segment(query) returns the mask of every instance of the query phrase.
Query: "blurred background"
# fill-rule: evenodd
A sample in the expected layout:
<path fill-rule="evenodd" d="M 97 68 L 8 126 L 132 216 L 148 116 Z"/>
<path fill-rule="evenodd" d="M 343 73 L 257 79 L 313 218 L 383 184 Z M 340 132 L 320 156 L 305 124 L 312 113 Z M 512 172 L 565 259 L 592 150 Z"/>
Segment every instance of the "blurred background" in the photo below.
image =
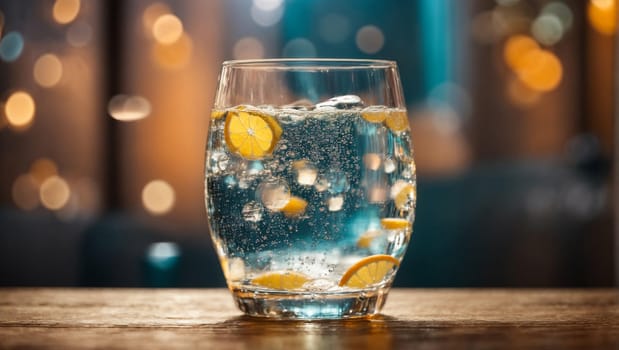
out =
<path fill-rule="evenodd" d="M 113 286 L 180 287 L 225 286 L 208 233 L 204 206 L 203 173 L 207 125 L 221 63 L 229 59 L 292 57 L 384 58 L 398 61 L 407 100 L 418 170 L 418 212 L 411 244 L 395 286 L 434 287 L 565 287 L 612 286 L 614 282 L 613 185 L 612 167 L 614 137 L 616 0 L 210 0 L 206 1 L 100 0 L 0 0 L 0 286 Z"/>

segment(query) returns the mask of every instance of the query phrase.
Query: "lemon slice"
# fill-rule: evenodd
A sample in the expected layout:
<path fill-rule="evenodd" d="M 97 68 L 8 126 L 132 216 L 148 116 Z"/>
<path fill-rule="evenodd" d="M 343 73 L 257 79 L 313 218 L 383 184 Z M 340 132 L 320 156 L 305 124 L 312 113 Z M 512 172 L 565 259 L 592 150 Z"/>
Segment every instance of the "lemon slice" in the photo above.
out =
<path fill-rule="evenodd" d="M 381 219 L 381 225 L 384 229 L 391 230 L 409 229 L 410 228 L 410 224 L 408 220 L 400 218 L 385 218 Z"/>
<path fill-rule="evenodd" d="M 223 110 L 214 109 L 211 113 L 211 119 L 214 120 L 219 119 L 225 116 L 226 112 L 227 111 Z"/>
<path fill-rule="evenodd" d="M 258 286 L 279 290 L 292 290 L 299 289 L 311 279 L 309 277 L 301 273 L 293 271 L 276 271 L 274 272 L 266 272 L 252 279 L 251 283 Z"/>
<path fill-rule="evenodd" d="M 285 206 L 280 210 L 288 217 L 295 217 L 299 216 L 304 213 L 308 203 L 304 199 L 295 196 L 291 196 L 289 200 Z"/>
<path fill-rule="evenodd" d="M 398 260 L 392 256 L 379 254 L 363 258 L 348 269 L 339 282 L 339 286 L 354 288 L 365 288 L 383 281 L 387 275 L 396 269 L 399 264 Z"/>
<path fill-rule="evenodd" d="M 385 123 L 390 130 L 397 132 L 404 131 L 409 129 L 408 117 L 405 111 L 393 111 L 385 118 Z"/>
<path fill-rule="evenodd" d="M 260 159 L 270 154 L 279 140 L 282 132 L 282 129 L 274 118 L 268 115 L 254 111 L 242 110 L 234 110 L 227 113 L 224 131 L 225 140 L 230 150 L 238 154 L 244 158 L 252 160 Z"/>
<path fill-rule="evenodd" d="M 380 230 L 369 230 L 364 233 L 364 234 L 360 236 L 356 243 L 357 247 L 362 249 L 369 248 L 372 242 L 378 237 L 382 234 Z"/>
<path fill-rule="evenodd" d="M 387 115 L 385 111 L 366 111 L 361 114 L 362 118 L 366 120 L 367 121 L 374 123 L 380 123 L 384 121 L 386 119 Z"/>

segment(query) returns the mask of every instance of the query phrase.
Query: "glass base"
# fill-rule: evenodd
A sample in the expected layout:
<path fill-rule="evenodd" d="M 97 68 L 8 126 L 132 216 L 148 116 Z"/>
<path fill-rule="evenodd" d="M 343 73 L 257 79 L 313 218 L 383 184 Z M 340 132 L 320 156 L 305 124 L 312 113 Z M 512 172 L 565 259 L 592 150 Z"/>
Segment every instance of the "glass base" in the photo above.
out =
<path fill-rule="evenodd" d="M 250 316 L 278 319 L 295 319 L 310 320 L 364 318 L 379 313 L 385 303 L 389 288 L 384 288 L 374 291 L 334 292 L 322 292 L 318 293 L 302 292 L 288 292 L 256 291 L 235 287 L 232 291 L 235 302 L 241 311 Z"/>

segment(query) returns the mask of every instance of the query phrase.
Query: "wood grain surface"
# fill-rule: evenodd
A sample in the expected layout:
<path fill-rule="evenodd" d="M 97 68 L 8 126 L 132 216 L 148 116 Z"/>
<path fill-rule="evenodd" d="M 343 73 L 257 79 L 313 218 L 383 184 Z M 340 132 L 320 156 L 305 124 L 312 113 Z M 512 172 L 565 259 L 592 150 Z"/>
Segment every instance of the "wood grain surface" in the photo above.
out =
<path fill-rule="evenodd" d="M 188 348 L 221 349 L 423 349 L 487 349 L 526 348 L 569 349 L 573 348 L 592 349 L 604 348 L 619 349 L 619 290 L 438 290 L 396 289 L 392 291 L 382 315 L 366 320 L 332 321 L 269 321 L 242 316 L 233 304 L 230 294 L 225 289 L 37 289 L 0 289 L 0 348 L 56 348 L 60 349 L 95 348 L 115 349 L 132 348 L 165 349 Z"/>

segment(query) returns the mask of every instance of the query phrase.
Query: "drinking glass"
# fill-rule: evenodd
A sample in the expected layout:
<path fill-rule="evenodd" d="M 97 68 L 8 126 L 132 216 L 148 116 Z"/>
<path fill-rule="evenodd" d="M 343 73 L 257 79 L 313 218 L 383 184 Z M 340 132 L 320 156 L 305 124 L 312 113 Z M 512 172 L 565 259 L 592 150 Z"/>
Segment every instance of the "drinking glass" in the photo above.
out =
<path fill-rule="evenodd" d="M 228 286 L 238 307 L 248 315 L 273 318 L 330 319 L 365 317 L 380 312 L 410 239 L 416 203 L 416 175 L 406 110 L 396 62 L 381 60 L 292 59 L 224 61 L 210 119 L 205 170 L 205 199 L 211 236 L 217 251 Z"/>

